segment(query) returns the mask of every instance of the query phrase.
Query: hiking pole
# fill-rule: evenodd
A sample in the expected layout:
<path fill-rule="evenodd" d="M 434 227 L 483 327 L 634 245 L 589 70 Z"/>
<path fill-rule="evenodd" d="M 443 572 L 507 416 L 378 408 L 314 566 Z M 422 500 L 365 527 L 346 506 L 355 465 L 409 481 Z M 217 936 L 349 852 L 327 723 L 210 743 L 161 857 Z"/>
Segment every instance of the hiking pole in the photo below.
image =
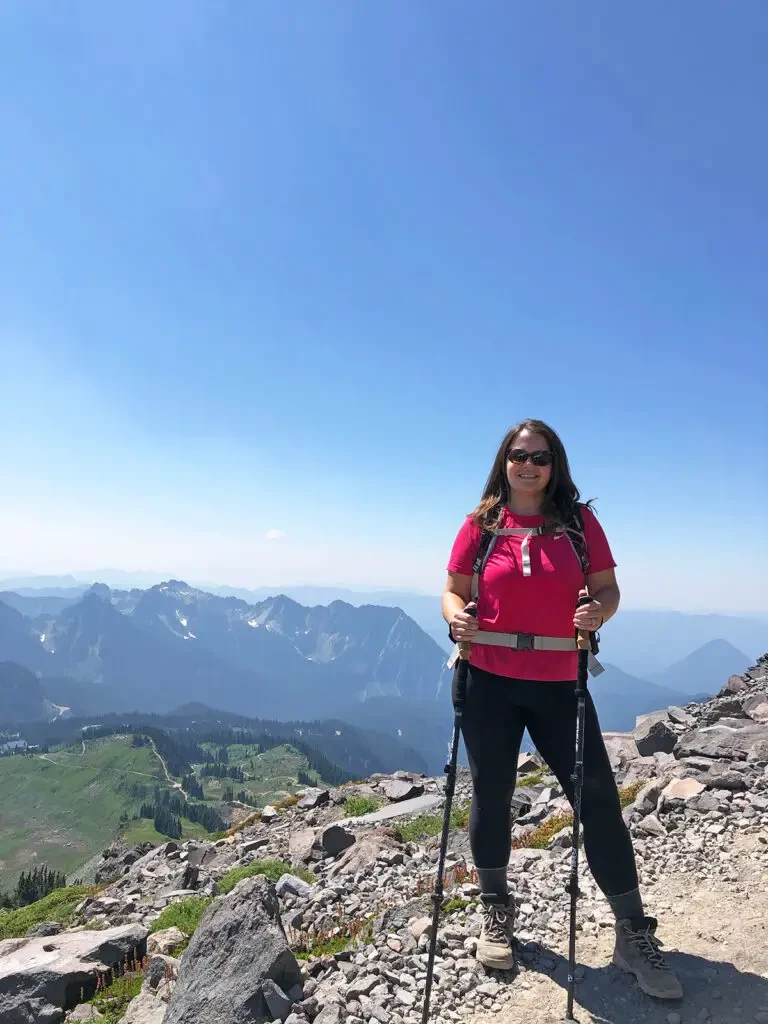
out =
<path fill-rule="evenodd" d="M 578 654 L 578 669 L 575 693 L 577 703 L 575 753 L 574 771 L 571 777 L 574 791 L 573 808 L 573 832 L 570 875 L 566 888 L 571 897 L 570 916 L 567 1004 L 567 1013 L 562 1024 L 577 1024 L 573 1015 L 574 1007 L 577 900 L 580 894 L 578 886 L 579 840 L 583 775 L 585 708 L 586 704 L 588 669 L 588 659 L 591 648 L 590 633 L 579 629 L 577 636 Z M 593 602 L 592 598 L 583 594 L 578 601 L 579 606 Z"/>
<path fill-rule="evenodd" d="M 450 759 L 444 770 L 446 774 L 445 805 L 435 890 L 433 896 L 433 910 L 422 1019 L 422 1024 L 427 1024 L 429 1015 L 430 999 L 433 978 L 438 926 L 443 894 L 443 880 L 450 826 L 450 818 L 456 780 L 458 751 L 466 691 L 467 677 L 472 643 L 465 641 L 459 644 L 459 656 L 455 670 L 454 723 Z M 472 602 L 463 609 L 471 615 L 476 615 L 476 604 Z"/>

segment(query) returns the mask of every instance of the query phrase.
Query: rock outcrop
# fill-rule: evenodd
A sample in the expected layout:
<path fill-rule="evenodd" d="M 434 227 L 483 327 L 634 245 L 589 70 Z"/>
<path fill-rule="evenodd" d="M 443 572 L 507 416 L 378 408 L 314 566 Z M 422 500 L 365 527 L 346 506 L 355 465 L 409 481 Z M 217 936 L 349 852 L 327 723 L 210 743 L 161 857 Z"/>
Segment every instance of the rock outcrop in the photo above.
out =
<path fill-rule="evenodd" d="M 288 945 L 280 916 L 280 905 L 273 886 L 264 877 L 258 876 L 240 881 L 229 895 L 214 902 L 204 916 L 185 954 L 166 1020 L 167 1024 L 267 1024 L 275 1019 L 286 1020 L 292 1003 L 302 1000 L 301 975 L 295 956 Z"/>
<path fill-rule="evenodd" d="M 65 1010 L 75 1007 L 85 993 L 90 995 L 95 991 L 98 978 L 106 976 L 111 968 L 121 968 L 126 959 L 141 958 L 144 953 L 148 929 L 138 924 L 129 924 L 98 931 L 65 931 L 53 936 L 0 940 L 0 1021 L 4 1024 L 29 1024 L 36 1021 L 54 1023 L 63 1020 Z"/>

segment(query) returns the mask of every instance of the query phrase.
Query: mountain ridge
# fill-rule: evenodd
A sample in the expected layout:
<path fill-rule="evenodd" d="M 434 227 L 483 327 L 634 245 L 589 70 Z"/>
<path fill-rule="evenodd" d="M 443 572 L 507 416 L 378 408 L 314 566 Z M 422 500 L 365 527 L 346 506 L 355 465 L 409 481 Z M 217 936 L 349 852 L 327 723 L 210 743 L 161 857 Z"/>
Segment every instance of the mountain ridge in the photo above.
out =
<path fill-rule="evenodd" d="M 328 605 L 303 606 L 287 594 L 278 594 L 253 604 L 233 595 L 216 595 L 175 578 L 147 588 L 111 589 L 101 582 L 90 586 L 77 600 L 30 617 L 0 601 L 0 657 L 21 664 L 43 680 L 47 698 L 53 703 L 92 713 L 133 710 L 167 712 L 188 701 L 214 704 L 229 713 L 284 720 L 294 718 L 298 707 L 307 718 L 336 718 L 370 728 L 380 727 L 392 737 L 409 736 L 433 772 L 440 769 L 451 719 L 445 651 L 401 608 L 333 601 Z M 662 679 L 628 671 L 613 660 L 606 639 L 615 625 L 613 619 L 602 639 L 601 660 L 610 667 L 590 685 L 605 731 L 629 729 L 637 716 L 708 690 L 701 680 L 693 677 L 687 692 Z M 719 645 L 718 678 L 744 668 L 747 658 L 739 650 Z M 686 655 L 692 665 L 712 660 L 691 650 Z"/>
<path fill-rule="evenodd" d="M 749 667 L 751 660 L 745 653 L 723 638 L 715 638 L 697 648 L 685 657 L 677 661 L 661 672 L 651 674 L 650 679 L 659 684 L 681 690 L 685 693 L 706 692 L 712 695 L 717 691 L 723 677 L 733 674 L 741 674 Z"/>

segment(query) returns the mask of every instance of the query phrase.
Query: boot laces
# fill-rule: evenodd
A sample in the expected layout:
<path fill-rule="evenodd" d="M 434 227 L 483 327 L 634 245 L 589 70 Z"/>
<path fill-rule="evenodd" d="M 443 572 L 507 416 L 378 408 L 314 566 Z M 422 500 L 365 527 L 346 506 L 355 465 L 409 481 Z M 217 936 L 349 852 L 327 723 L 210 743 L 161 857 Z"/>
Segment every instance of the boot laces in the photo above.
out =
<path fill-rule="evenodd" d="M 670 970 L 660 950 L 661 942 L 655 935 L 651 924 L 644 928 L 637 931 L 630 930 L 629 936 L 630 940 L 654 969 L 659 970 Z"/>
<path fill-rule="evenodd" d="M 509 916 L 509 909 L 501 905 L 489 905 L 485 910 L 485 933 L 487 937 L 495 941 L 506 942 L 510 941 L 508 926 Z"/>

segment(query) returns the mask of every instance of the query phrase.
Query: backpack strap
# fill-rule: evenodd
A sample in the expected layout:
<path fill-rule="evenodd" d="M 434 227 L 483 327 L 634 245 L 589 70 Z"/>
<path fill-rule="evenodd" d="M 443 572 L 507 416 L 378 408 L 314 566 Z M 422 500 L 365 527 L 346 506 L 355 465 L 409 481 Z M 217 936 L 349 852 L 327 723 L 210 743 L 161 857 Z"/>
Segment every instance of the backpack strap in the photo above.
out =
<path fill-rule="evenodd" d="M 482 573 L 495 545 L 499 533 L 495 531 L 488 531 L 484 530 L 477 551 L 473 566 L 473 573 L 471 587 L 471 593 L 472 601 L 476 602 L 479 596 L 479 583 Z"/>
<path fill-rule="evenodd" d="M 583 518 L 579 506 L 575 506 L 572 518 L 566 529 L 566 535 L 577 558 L 582 569 L 585 579 L 585 584 L 589 573 L 589 569 L 590 565 L 588 548 L 584 531 Z"/>
<path fill-rule="evenodd" d="M 476 603 L 479 596 L 479 584 L 481 575 L 495 545 L 498 535 L 496 531 L 483 528 L 481 537 L 472 567 L 471 596 L 471 601 Z M 452 643 L 456 643 L 449 624 L 448 636 Z"/>

